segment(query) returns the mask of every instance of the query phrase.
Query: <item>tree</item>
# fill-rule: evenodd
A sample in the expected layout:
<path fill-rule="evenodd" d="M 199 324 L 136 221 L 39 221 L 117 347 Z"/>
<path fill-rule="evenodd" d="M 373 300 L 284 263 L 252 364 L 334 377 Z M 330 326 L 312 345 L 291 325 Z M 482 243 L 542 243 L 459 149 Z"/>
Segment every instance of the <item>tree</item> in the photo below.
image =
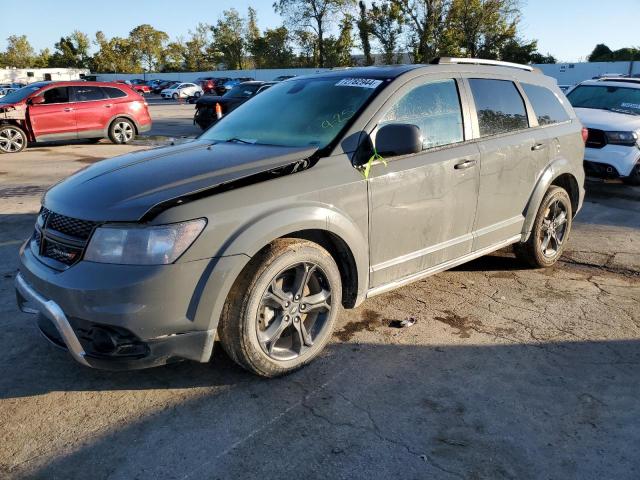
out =
<path fill-rule="evenodd" d="M 296 66 L 304 68 L 313 67 L 318 65 L 317 37 L 312 32 L 305 30 L 298 30 L 294 32 L 295 44 L 298 46 L 299 52 Z"/>
<path fill-rule="evenodd" d="M 178 37 L 175 41 L 169 43 L 163 51 L 162 66 L 162 72 L 176 72 L 185 71 L 185 66 L 190 53 L 182 38 Z"/>
<path fill-rule="evenodd" d="M 17 68 L 28 68 L 33 66 L 35 59 L 35 51 L 28 41 L 26 35 L 12 35 L 7 38 L 7 47 L 2 56 L 2 61 L 5 66 Z"/>
<path fill-rule="evenodd" d="M 366 66 L 372 65 L 374 64 L 374 60 L 371 54 L 371 48 L 370 39 L 372 32 L 366 5 L 363 0 L 360 0 L 359 5 L 359 16 L 356 25 L 357 25 L 360 41 L 360 45 L 363 51 L 364 57 L 364 62 Z"/>
<path fill-rule="evenodd" d="M 606 44 L 597 44 L 591 54 L 587 58 L 588 62 L 608 61 L 610 59 L 613 52 Z"/>
<path fill-rule="evenodd" d="M 294 62 L 294 55 L 293 50 L 290 44 L 290 36 L 286 27 L 282 26 L 275 29 L 267 29 L 262 36 L 256 39 L 250 47 L 250 51 L 253 56 L 256 68 L 282 68 L 291 67 Z"/>
<path fill-rule="evenodd" d="M 194 31 L 189 31 L 190 37 L 185 44 L 186 54 L 184 67 L 186 71 L 206 71 L 216 69 L 213 60 L 214 54 L 213 50 L 212 27 L 205 23 L 199 23 L 196 27 Z"/>
<path fill-rule="evenodd" d="M 410 42 L 414 62 L 419 63 L 426 63 L 439 54 L 441 42 L 445 27 L 445 20 L 449 4 L 449 0 L 390 0 L 398 8 L 410 30 Z"/>
<path fill-rule="evenodd" d="M 353 20 L 351 16 L 345 15 L 340 24 L 340 32 L 337 38 L 331 37 L 327 38 L 325 43 L 326 54 L 325 65 L 331 67 L 338 67 L 351 66 L 353 62 L 352 60 L 351 51 L 354 45 L 352 32 L 353 28 Z"/>
<path fill-rule="evenodd" d="M 234 70 L 243 68 L 243 64 L 246 48 L 245 36 L 246 26 L 245 20 L 241 18 L 237 10 L 233 8 L 232 9 L 223 11 L 222 16 L 212 28 L 214 39 L 214 44 L 217 48 L 217 52 L 228 69 Z"/>
<path fill-rule="evenodd" d="M 51 54 L 50 49 L 46 48 L 42 49 L 34 59 L 33 66 L 35 68 L 46 68 L 50 66 L 50 60 Z"/>
<path fill-rule="evenodd" d="M 325 35 L 339 14 L 355 3 L 355 0 L 277 0 L 273 5 L 276 12 L 284 16 L 288 25 L 299 31 L 301 30 L 313 32 L 317 54 L 317 66 L 321 67 L 325 67 Z"/>
<path fill-rule="evenodd" d="M 370 23 L 372 33 L 380 44 L 383 55 L 385 64 L 391 64 L 395 63 L 395 54 L 397 50 L 400 36 L 402 32 L 402 14 L 397 4 L 388 2 L 383 2 L 380 6 L 373 2 L 370 12 Z"/>
<path fill-rule="evenodd" d="M 95 44 L 100 48 L 92 58 L 91 63 L 91 70 L 95 72 L 115 72 L 138 72 L 142 69 L 137 56 L 129 39 L 119 37 L 107 38 L 102 31 L 97 31 Z"/>
<path fill-rule="evenodd" d="M 129 33 L 129 42 L 138 61 L 146 71 L 152 71 L 157 70 L 161 63 L 164 47 L 164 45 L 168 42 L 169 38 L 165 32 L 157 30 L 149 24 L 144 24 L 136 27 Z"/>
<path fill-rule="evenodd" d="M 89 52 L 90 48 L 90 38 L 84 33 L 77 30 L 67 37 L 61 37 L 59 42 L 55 43 L 55 50 L 49 60 L 49 65 L 53 67 L 70 68 L 89 68 L 90 56 Z"/>

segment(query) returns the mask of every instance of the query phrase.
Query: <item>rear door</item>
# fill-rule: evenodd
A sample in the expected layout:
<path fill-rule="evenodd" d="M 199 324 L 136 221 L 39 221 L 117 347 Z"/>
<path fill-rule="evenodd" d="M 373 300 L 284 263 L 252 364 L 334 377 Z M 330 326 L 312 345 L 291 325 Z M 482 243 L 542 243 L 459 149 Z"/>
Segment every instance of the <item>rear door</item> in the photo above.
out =
<path fill-rule="evenodd" d="M 70 90 L 68 86 L 51 88 L 43 91 L 39 96 L 43 96 L 46 102 L 39 104 L 31 104 L 28 108 L 28 115 L 31 126 L 37 141 L 50 141 L 77 138 L 76 121 L 75 111 L 73 107 L 70 103 Z"/>
<path fill-rule="evenodd" d="M 107 97 L 101 87 L 88 85 L 71 86 L 73 103 L 72 105 L 75 110 L 78 134 L 78 138 L 96 138 L 104 136 L 107 122 L 111 115 L 113 107 L 113 101 Z"/>
<path fill-rule="evenodd" d="M 474 122 L 474 136 L 479 137 L 478 143 L 481 155 L 480 180 L 477 213 L 474 228 L 474 252 L 514 240 L 520 235 L 525 218 L 524 213 L 540 169 L 548 160 L 548 139 L 544 133 L 529 127 L 537 123 L 525 103 L 525 98 L 518 84 L 509 77 L 501 78 L 476 75 L 466 79 L 473 101 L 472 117 Z"/>
<path fill-rule="evenodd" d="M 378 164 L 373 166 L 369 178 L 370 258 L 370 284 L 373 288 L 415 275 L 470 253 L 472 246 L 472 230 L 477 200 L 479 176 L 479 153 L 476 143 L 465 141 L 470 137 L 469 120 L 466 96 L 455 75 L 443 74 L 417 78 L 402 87 L 381 109 L 372 137 L 380 127 L 390 123 L 407 123 L 419 126 L 424 139 L 422 152 L 387 159 L 388 165 Z"/>

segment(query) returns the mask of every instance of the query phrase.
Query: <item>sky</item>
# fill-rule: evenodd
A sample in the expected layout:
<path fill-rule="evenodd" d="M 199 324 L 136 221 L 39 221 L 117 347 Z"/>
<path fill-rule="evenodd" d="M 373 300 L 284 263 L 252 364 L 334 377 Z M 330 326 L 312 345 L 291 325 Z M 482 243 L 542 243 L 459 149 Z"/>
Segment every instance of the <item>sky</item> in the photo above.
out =
<path fill-rule="evenodd" d="M 51 49 L 60 36 L 68 34 L 77 29 L 89 34 L 93 40 L 96 30 L 103 30 L 107 36 L 127 36 L 129 31 L 139 24 L 148 23 L 168 33 L 170 37 L 185 36 L 198 22 L 215 23 L 224 9 L 234 7 L 244 14 L 250 5 L 257 9 L 259 25 L 262 29 L 278 26 L 282 19 L 274 12 L 272 0 L 191 0 L 184 2 L 173 0 L 137 0 L 124 3 L 116 1 L 118 8 L 109 7 L 108 3 L 88 0 L 23 0 L 18 2 L 8 2 L 2 7 L 3 16 L 21 20 L 10 22 L 2 22 L 0 29 L 0 50 L 6 47 L 6 36 L 26 34 L 36 51 L 46 47 Z M 640 0 L 522 0 L 521 36 L 526 39 L 538 39 L 539 52 L 552 54 L 560 61 L 582 61 L 597 43 L 604 43 L 614 50 L 618 48 L 640 45 L 640 40 L 637 35 L 637 15 L 640 8 Z"/>

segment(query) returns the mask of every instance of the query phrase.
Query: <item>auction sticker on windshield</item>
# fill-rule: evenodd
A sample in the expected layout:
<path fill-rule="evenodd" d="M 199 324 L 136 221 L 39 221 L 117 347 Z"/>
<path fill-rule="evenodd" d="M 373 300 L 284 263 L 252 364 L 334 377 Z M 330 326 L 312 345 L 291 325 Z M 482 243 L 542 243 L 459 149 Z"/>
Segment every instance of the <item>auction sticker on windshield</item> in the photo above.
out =
<path fill-rule="evenodd" d="M 336 83 L 336 86 L 345 86 L 352 87 L 369 88 L 374 89 L 378 87 L 382 82 L 382 80 L 371 79 L 361 78 L 345 78 Z"/>

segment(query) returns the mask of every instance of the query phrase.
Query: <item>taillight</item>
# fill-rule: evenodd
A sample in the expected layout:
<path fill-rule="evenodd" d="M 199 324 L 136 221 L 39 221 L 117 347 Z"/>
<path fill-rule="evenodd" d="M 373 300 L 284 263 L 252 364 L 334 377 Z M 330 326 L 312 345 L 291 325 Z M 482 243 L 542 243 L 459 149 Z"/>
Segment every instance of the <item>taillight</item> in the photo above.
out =
<path fill-rule="evenodd" d="M 220 104 L 218 103 L 216 103 L 215 110 L 217 119 L 223 118 L 222 117 L 222 108 Z"/>
<path fill-rule="evenodd" d="M 583 127 L 582 130 L 582 138 L 585 145 L 588 139 L 589 133 L 588 134 L 588 129 Z"/>

